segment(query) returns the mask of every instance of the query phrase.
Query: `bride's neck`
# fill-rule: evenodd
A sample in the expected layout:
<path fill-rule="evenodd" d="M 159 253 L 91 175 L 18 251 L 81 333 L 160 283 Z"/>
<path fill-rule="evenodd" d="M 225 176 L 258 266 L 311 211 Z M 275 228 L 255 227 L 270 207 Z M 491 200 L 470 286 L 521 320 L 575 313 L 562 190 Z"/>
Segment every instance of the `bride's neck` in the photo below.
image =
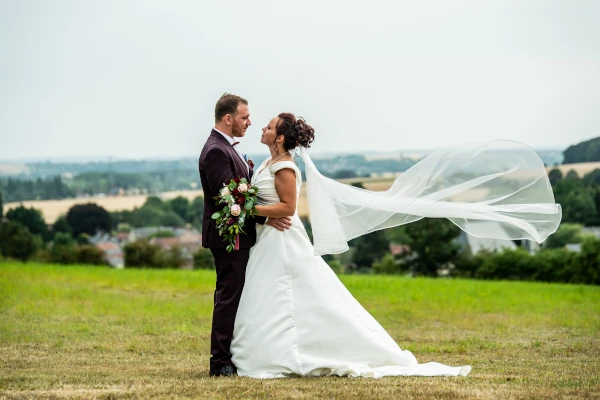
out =
<path fill-rule="evenodd" d="M 278 153 L 271 148 L 270 147 L 271 158 L 271 162 L 278 160 L 278 161 L 285 160 L 289 158 L 291 158 L 291 154 L 289 152 L 282 150 L 278 151 L 280 152 Z"/>

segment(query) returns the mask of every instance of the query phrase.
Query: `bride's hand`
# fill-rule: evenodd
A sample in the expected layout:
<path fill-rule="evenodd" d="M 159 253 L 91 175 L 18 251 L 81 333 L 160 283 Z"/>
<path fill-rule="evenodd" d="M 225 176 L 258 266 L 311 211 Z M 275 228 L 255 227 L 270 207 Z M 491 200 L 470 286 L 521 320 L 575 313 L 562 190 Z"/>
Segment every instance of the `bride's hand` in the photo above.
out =
<path fill-rule="evenodd" d="M 266 224 L 271 226 L 279 230 L 279 231 L 283 231 L 290 228 L 292 226 L 291 219 L 290 217 L 282 217 L 280 218 L 269 218 Z"/>

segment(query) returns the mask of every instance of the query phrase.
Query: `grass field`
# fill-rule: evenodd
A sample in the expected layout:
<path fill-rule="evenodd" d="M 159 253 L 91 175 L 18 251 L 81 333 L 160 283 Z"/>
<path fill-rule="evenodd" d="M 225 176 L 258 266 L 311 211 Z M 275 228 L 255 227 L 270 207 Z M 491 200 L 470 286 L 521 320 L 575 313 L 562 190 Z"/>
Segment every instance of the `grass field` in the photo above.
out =
<path fill-rule="evenodd" d="M 148 270 L 117 270 L 97 267 L 36 265 L 0 262 L 0 398 L 227 398 L 412 398 L 435 399 L 475 398 L 600 398 L 600 287 L 515 282 L 415 279 L 379 276 L 341 276 L 342 280 L 353 294 L 391 334 L 401 347 L 412 351 L 421 362 L 436 361 L 452 365 L 472 364 L 473 370 L 466 378 L 383 378 L 378 380 L 343 378 L 297 378 L 263 381 L 244 378 L 210 378 L 208 374 L 209 338 L 214 271 Z"/>

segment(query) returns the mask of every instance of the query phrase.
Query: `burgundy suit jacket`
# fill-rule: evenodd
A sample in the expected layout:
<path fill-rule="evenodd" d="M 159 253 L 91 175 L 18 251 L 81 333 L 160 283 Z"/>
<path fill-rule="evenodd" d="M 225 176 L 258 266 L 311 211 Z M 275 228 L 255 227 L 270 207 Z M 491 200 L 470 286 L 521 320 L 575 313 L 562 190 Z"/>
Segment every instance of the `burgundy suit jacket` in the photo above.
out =
<path fill-rule="evenodd" d="M 223 205 L 217 206 L 213 197 L 218 195 L 221 189 L 232 179 L 236 177 L 245 177 L 249 182 L 253 174 L 252 168 L 247 168 L 245 163 L 230 143 L 218 132 L 213 129 L 206 142 L 199 158 L 199 173 L 204 195 L 204 211 L 202 233 L 202 243 L 204 248 L 225 248 L 229 243 L 225 241 L 219 236 L 215 220 L 210 217 L 216 212 L 221 211 Z M 247 220 L 243 229 L 246 234 L 240 234 L 240 248 L 250 248 L 256 243 L 256 234 L 255 223 L 264 223 L 267 218 L 256 216 Z"/>

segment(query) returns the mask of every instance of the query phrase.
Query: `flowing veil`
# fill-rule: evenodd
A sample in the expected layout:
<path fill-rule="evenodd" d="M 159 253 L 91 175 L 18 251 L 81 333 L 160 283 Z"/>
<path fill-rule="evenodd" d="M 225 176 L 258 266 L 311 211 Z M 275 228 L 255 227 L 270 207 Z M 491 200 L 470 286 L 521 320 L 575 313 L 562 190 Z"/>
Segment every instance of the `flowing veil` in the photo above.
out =
<path fill-rule="evenodd" d="M 541 243 L 558 228 L 561 218 L 561 206 L 555 203 L 552 189 L 543 162 L 531 148 L 513 141 L 490 141 L 441 150 L 426 157 L 398 177 L 387 191 L 375 192 L 347 185 L 321 175 L 304 148 L 300 150 L 305 166 L 307 195 L 316 255 L 335 254 L 348 250 L 349 240 L 374 231 L 405 224 L 425 218 L 447 218 L 468 234 L 478 237 L 501 239 L 528 239 Z"/>

